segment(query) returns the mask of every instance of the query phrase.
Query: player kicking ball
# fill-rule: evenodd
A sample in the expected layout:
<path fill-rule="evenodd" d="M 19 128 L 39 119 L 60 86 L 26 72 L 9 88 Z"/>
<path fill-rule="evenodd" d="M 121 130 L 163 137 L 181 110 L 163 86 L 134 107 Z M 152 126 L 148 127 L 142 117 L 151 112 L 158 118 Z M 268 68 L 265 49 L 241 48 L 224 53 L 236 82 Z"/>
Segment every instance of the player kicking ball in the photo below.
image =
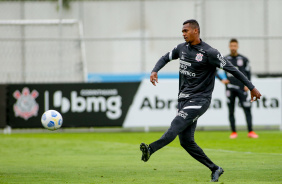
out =
<path fill-rule="evenodd" d="M 180 144 L 191 156 L 211 170 L 211 181 L 216 183 L 224 171 L 221 167 L 212 162 L 194 140 L 194 135 L 196 128 L 198 118 L 206 112 L 210 104 L 215 81 L 216 67 L 220 68 L 230 73 L 250 89 L 251 97 L 251 102 L 255 101 L 260 98 L 261 94 L 248 79 L 216 50 L 200 39 L 200 28 L 198 22 L 192 19 L 184 22 L 183 25 L 182 31 L 185 42 L 178 45 L 170 52 L 161 57 L 155 66 L 150 76 L 150 80 L 155 87 L 158 82 L 158 76 L 157 72 L 171 60 L 180 59 L 179 78 L 178 110 L 178 114 L 173 120 L 170 127 L 163 135 L 160 139 L 148 145 L 144 143 L 140 143 L 140 149 L 142 153 L 142 161 L 147 162 L 153 153 L 167 145 L 175 139 L 177 135 L 179 136 Z"/>

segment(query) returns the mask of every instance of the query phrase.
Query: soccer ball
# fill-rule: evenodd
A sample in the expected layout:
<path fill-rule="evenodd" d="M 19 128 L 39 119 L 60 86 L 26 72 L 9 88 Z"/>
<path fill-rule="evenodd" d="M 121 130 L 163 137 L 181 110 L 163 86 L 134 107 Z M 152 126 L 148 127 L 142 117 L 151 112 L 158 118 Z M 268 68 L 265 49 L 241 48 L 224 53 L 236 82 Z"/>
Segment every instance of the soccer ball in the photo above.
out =
<path fill-rule="evenodd" d="M 54 110 L 49 110 L 45 112 L 44 112 L 41 118 L 41 122 L 44 128 L 48 129 L 49 130 L 55 130 L 59 129 L 62 125 L 63 121 L 62 117 L 60 113 Z"/>

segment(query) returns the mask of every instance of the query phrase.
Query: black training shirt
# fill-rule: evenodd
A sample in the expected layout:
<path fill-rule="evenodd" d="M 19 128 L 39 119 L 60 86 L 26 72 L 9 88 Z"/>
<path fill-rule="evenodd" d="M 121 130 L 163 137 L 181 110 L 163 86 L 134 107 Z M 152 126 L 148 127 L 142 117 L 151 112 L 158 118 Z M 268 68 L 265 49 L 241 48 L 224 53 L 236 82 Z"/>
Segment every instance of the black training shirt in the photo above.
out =
<path fill-rule="evenodd" d="M 227 60 L 215 49 L 210 46 L 201 40 L 199 44 L 195 45 L 191 45 L 188 43 L 182 43 L 176 46 L 172 51 L 161 57 L 154 67 L 153 72 L 157 72 L 163 67 L 171 60 L 180 59 L 179 78 L 179 92 L 178 97 L 179 101 L 196 97 L 203 98 L 211 98 L 214 87 L 215 78 L 216 72 L 216 67 L 220 68 L 230 73 L 239 80 L 243 83 L 251 90 L 254 88 L 253 84 L 236 68 Z"/>
<path fill-rule="evenodd" d="M 240 54 L 239 54 L 236 56 L 227 55 L 226 58 L 228 60 L 240 71 L 250 80 L 251 80 L 251 74 L 250 69 L 249 62 L 247 58 Z M 244 88 L 244 84 L 232 75 L 232 74 L 225 72 L 228 80 L 230 81 L 230 83 L 226 85 L 227 89 L 239 89 L 243 90 Z"/>

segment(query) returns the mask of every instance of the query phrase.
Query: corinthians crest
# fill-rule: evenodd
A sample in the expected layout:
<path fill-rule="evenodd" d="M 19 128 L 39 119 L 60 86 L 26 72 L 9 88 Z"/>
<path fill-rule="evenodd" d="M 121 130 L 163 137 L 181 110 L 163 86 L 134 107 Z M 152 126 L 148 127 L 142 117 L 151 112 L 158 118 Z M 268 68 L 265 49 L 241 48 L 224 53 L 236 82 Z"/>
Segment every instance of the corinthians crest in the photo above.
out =
<path fill-rule="evenodd" d="M 203 54 L 199 53 L 198 54 L 197 52 L 196 57 L 195 59 L 199 62 L 202 61 L 203 57 Z"/>
<path fill-rule="evenodd" d="M 33 90 L 30 94 L 30 92 L 29 88 L 25 87 L 25 89 L 24 87 L 21 94 L 19 90 L 16 90 L 13 94 L 14 98 L 18 100 L 17 101 L 14 105 L 13 107 L 15 114 L 16 117 L 21 117 L 26 120 L 33 116 L 37 116 L 38 111 L 39 107 L 38 103 L 36 103 L 35 99 L 38 97 L 39 93 L 35 90 Z"/>

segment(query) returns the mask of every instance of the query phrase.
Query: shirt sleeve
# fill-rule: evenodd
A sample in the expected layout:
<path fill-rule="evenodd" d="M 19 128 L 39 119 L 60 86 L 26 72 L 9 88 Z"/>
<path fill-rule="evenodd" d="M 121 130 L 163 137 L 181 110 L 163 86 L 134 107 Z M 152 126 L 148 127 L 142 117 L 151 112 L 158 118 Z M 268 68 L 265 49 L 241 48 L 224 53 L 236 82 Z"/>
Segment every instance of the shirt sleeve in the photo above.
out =
<path fill-rule="evenodd" d="M 250 66 L 249 61 L 246 57 L 245 60 L 245 69 L 246 75 L 249 80 L 251 80 L 251 70 Z"/>
<path fill-rule="evenodd" d="M 232 65 L 233 64 L 221 55 L 223 54 L 219 54 L 221 53 L 215 49 L 211 49 L 213 48 L 209 49 L 207 55 L 208 53 L 208 60 L 211 65 L 215 66 L 224 70 L 229 73 L 230 73 L 236 78 L 241 81 L 244 85 L 248 87 L 250 91 L 251 90 L 254 89 L 254 86 L 243 73 L 240 72 L 237 68 Z"/>
<path fill-rule="evenodd" d="M 159 59 L 152 71 L 153 72 L 157 72 L 162 68 L 169 62 L 172 60 L 177 59 L 179 58 L 179 54 L 178 47 L 177 45 L 173 50 L 167 53 Z"/>

